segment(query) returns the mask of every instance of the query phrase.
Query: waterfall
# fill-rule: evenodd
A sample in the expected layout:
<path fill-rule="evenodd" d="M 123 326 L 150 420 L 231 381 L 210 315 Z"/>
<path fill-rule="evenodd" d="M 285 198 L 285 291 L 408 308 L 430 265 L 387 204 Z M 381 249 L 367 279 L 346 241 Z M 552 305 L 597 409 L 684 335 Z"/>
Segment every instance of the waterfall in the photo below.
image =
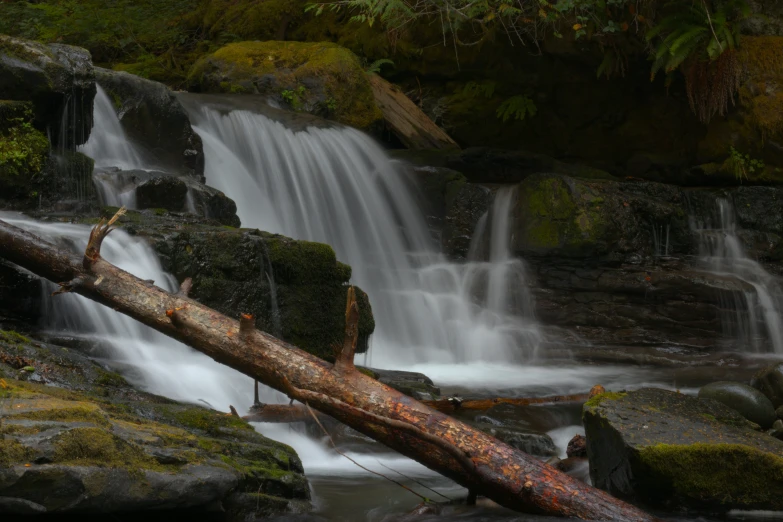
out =
<path fill-rule="evenodd" d="M 717 208 L 716 219 L 699 222 L 692 219 L 691 226 L 699 238 L 699 248 L 700 258 L 710 272 L 731 277 L 743 284 L 749 290 L 734 292 L 722 302 L 722 306 L 732 311 L 723 319 L 724 332 L 744 344 L 752 351 L 758 352 L 765 351 L 764 337 L 768 338 L 774 352 L 783 355 L 783 324 L 780 316 L 783 311 L 783 289 L 778 278 L 766 271 L 763 266 L 748 256 L 744 249 L 736 227 L 736 221 L 731 203 L 727 199 L 719 198 L 716 203 Z"/>
<path fill-rule="evenodd" d="M 243 110 L 219 110 L 203 104 L 186 102 L 192 121 L 204 144 L 207 182 L 236 201 L 242 224 L 300 239 L 330 243 L 340 260 L 353 266 L 353 281 L 369 294 L 377 324 L 371 356 L 373 365 L 400 367 L 426 362 L 452 363 L 521 361 L 533 356 L 540 336 L 527 306 L 512 314 L 506 307 L 512 294 L 526 290 L 520 263 L 510 258 L 507 242 L 487 260 L 458 265 L 449 262 L 434 248 L 426 223 L 411 194 L 399 164 L 392 162 L 373 140 L 357 130 L 339 127 L 292 129 L 261 114 Z M 495 207 L 499 214 L 492 224 L 492 235 L 507 234 L 513 192 L 500 191 Z"/>
<path fill-rule="evenodd" d="M 123 373 L 129 381 L 148 391 L 182 401 L 206 403 L 215 409 L 226 411 L 231 404 L 244 412 L 252 403 L 252 388 L 253 380 L 226 366 L 218 364 L 187 346 L 103 305 L 74 294 L 64 294 L 51 298 L 53 284 L 44 289 L 44 327 L 52 331 L 69 333 L 97 343 L 100 348 L 97 353 L 112 361 L 112 366 L 123 368 Z M 176 283 L 171 276 L 163 271 L 155 253 L 143 240 L 132 237 L 118 228 L 103 242 L 101 253 L 105 259 L 140 278 L 154 281 L 157 286 L 169 291 L 177 291 Z M 1 219 L 49 240 L 81 252 L 86 248 L 90 230 L 88 226 L 39 222 L 18 216 L 1 213 Z M 267 388 L 267 402 L 276 402 L 277 393 Z"/>
<path fill-rule="evenodd" d="M 129 141 L 117 115 L 110 98 L 103 88 L 98 85 L 94 105 L 94 125 L 89 140 L 78 150 L 94 159 L 96 167 L 106 168 L 115 167 L 125 170 L 146 168 L 142 153 Z"/>

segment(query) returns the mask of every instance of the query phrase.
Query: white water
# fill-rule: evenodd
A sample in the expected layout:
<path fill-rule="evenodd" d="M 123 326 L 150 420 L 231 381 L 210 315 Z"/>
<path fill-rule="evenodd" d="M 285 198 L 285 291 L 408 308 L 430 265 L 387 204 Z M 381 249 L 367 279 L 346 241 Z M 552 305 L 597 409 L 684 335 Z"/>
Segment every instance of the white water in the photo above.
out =
<path fill-rule="evenodd" d="M 353 266 L 353 282 L 368 292 L 377 324 L 368 363 L 378 367 L 405 368 L 414 363 L 521 362 L 533 358 L 541 337 L 532 318 L 532 304 L 526 290 L 523 264 L 509 255 L 509 211 L 514 199 L 512 190 L 500 191 L 491 223 L 493 239 L 488 260 L 461 264 L 449 263 L 434 249 L 425 221 L 412 196 L 398 164 L 391 162 L 375 142 L 361 132 L 347 128 L 311 128 L 296 132 L 262 115 L 239 110 L 226 113 L 203 106 L 191 112 L 191 119 L 204 144 L 207 182 L 236 200 L 243 225 L 332 245 L 340 260 Z"/>
<path fill-rule="evenodd" d="M 146 168 L 142 152 L 129 141 L 122 127 L 111 100 L 103 88 L 98 85 L 94 103 L 94 125 L 89 140 L 78 150 L 94 159 L 96 167 L 115 167 L 125 170 Z"/>
<path fill-rule="evenodd" d="M 769 273 L 757 262 L 748 256 L 737 233 L 736 222 L 733 209 L 729 201 L 721 198 L 717 200 L 717 217 L 714 224 L 708 221 L 700 223 L 693 221 L 692 226 L 700 238 L 700 256 L 712 273 L 727 275 L 744 283 L 753 290 L 742 292 L 735 292 L 724 305 L 735 312 L 731 318 L 724 318 L 724 329 L 727 334 L 738 339 L 750 351 L 759 352 L 766 351 L 765 336 L 769 341 L 775 354 L 783 354 L 783 289 L 778 278 Z"/>

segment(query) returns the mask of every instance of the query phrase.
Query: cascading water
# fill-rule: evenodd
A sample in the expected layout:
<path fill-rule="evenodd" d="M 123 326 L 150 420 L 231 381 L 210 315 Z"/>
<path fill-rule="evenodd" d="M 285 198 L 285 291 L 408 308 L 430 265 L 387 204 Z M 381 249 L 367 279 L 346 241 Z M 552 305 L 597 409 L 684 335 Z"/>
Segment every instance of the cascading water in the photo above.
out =
<path fill-rule="evenodd" d="M 232 369 L 216 363 L 206 356 L 130 318 L 95 302 L 74 294 L 65 294 L 50 299 L 52 288 L 46 288 L 44 301 L 47 307 L 43 315 L 46 321 L 45 327 L 54 331 L 63 331 L 97 341 L 103 354 L 115 365 L 122 366 L 129 380 L 151 392 L 187 402 L 206 402 L 214 408 L 226 411 L 230 403 L 239 408 L 248 408 L 252 402 L 252 380 Z M 142 240 L 132 237 L 120 230 L 116 230 L 104 241 L 101 252 L 108 261 L 143 279 L 152 280 L 160 287 L 170 291 L 176 291 L 176 284 L 172 277 L 163 271 L 154 251 Z M 90 227 L 78 225 L 43 223 L 16 216 L 3 215 L 1 219 L 52 241 L 64 243 L 78 251 L 85 251 Z M 277 395 L 273 395 L 265 398 L 273 402 Z"/>
<path fill-rule="evenodd" d="M 764 337 L 768 338 L 774 352 L 783 355 L 783 291 L 779 279 L 767 272 L 761 265 L 746 254 L 737 230 L 733 208 L 728 200 L 720 198 L 716 202 L 717 208 L 716 219 L 703 222 L 692 220 L 692 228 L 699 237 L 700 257 L 711 272 L 735 278 L 749 289 L 747 291 L 733 292 L 723 307 L 732 310 L 731 317 L 724 318 L 724 330 L 726 334 L 737 339 L 751 350 L 757 352 L 766 351 Z"/>
<path fill-rule="evenodd" d="M 534 355 L 539 339 L 529 305 L 521 307 L 516 315 L 508 311 L 510 296 L 524 293 L 525 285 L 521 263 L 513 260 L 507 251 L 508 239 L 502 241 L 504 252 L 492 252 L 489 260 L 459 265 L 447 262 L 433 247 L 427 226 L 398 168 L 369 136 L 350 128 L 317 128 L 295 131 L 263 115 L 243 110 L 222 111 L 197 103 L 187 103 L 193 124 L 204 142 L 207 181 L 236 201 L 243 225 L 333 245 L 339 259 L 353 266 L 353 281 L 369 293 L 377 325 L 371 356 L 373 366 L 406 367 L 416 363 L 518 362 Z M 493 234 L 508 234 L 508 213 L 513 197 L 510 191 L 500 191 L 495 207 L 499 216 L 493 220 Z"/>

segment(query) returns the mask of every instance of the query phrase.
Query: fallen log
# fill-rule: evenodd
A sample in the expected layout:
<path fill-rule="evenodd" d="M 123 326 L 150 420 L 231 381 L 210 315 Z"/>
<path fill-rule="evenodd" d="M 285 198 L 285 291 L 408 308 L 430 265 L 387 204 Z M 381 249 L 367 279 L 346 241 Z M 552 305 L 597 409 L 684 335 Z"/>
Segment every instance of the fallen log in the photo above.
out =
<path fill-rule="evenodd" d="M 385 121 L 388 127 L 408 149 L 459 149 L 459 145 L 442 129 L 435 124 L 420 108 L 397 87 L 376 74 L 370 74 L 369 80 L 376 103 L 381 110 Z"/>
<path fill-rule="evenodd" d="M 336 348 L 336 363 L 331 364 L 254 328 L 251 320 L 238 321 L 227 317 L 187 297 L 189 282 L 184 282 L 179 292 L 171 294 L 106 262 L 100 255 L 101 244 L 120 212 L 106 224 L 103 220 L 91 232 L 88 247 L 81 258 L 0 219 L 0 257 L 61 285 L 59 292 L 75 292 L 127 315 L 206 354 L 215 360 L 279 390 L 438 472 L 477 493 L 515 510 L 585 519 L 647 522 L 656 520 L 653 516 L 567 475 L 544 463 L 376 381 L 355 369 L 353 362 L 358 326 L 358 308 L 349 288 L 344 343 Z"/>
<path fill-rule="evenodd" d="M 434 409 L 446 413 L 464 410 L 486 410 L 501 404 L 507 404 L 515 406 L 522 406 L 541 405 L 576 402 L 586 402 L 592 395 L 588 393 L 568 395 L 525 398 L 506 398 L 502 397 L 485 399 L 461 399 L 453 397 L 434 400 L 424 400 L 419 402 Z M 241 417 L 250 422 L 285 423 L 304 422 L 313 420 L 305 405 L 295 404 L 286 405 L 278 404 L 256 404 L 248 415 Z"/>

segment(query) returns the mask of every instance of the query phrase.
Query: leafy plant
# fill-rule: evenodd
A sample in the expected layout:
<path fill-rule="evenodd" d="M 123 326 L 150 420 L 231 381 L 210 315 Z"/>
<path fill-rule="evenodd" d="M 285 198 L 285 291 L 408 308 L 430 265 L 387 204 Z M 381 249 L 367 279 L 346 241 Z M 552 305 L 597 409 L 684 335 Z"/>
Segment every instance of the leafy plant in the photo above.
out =
<path fill-rule="evenodd" d="M 285 89 L 287 90 L 281 90 L 281 95 L 284 101 L 285 101 L 290 104 L 293 104 L 296 95 L 294 91 Z"/>
<path fill-rule="evenodd" d="M 748 179 L 750 174 L 754 174 L 763 171 L 765 168 L 765 164 L 762 160 L 753 158 L 748 154 L 741 154 L 738 150 L 731 146 L 729 150 L 729 157 L 725 163 L 728 168 L 740 182 L 744 179 Z"/>
<path fill-rule="evenodd" d="M 307 91 L 305 86 L 300 85 L 294 89 L 285 89 L 280 92 L 280 94 L 284 101 L 290 105 L 294 110 L 299 110 L 303 104 L 305 95 Z"/>
<path fill-rule="evenodd" d="M 392 60 L 383 58 L 385 59 L 380 59 L 375 61 L 367 67 L 366 72 L 368 74 L 379 74 L 381 71 L 383 65 L 391 65 L 393 68 L 395 64 Z"/>
<path fill-rule="evenodd" d="M 475 98 L 480 96 L 489 99 L 493 97 L 497 84 L 493 81 L 476 82 L 471 81 L 466 84 L 462 90 L 462 94 L 467 98 Z"/>
<path fill-rule="evenodd" d="M 724 115 L 728 109 L 729 102 L 734 103 L 734 94 L 739 89 L 740 69 L 735 53 L 740 37 L 740 22 L 751 14 L 746 0 L 726 0 L 712 13 L 705 0 L 684 2 L 680 0 L 666 4 L 673 11 L 646 34 L 647 42 L 657 42 L 654 48 L 651 80 L 661 71 L 669 74 L 679 69 L 684 73 L 690 106 L 699 119 L 706 123 L 716 114 Z"/>
<path fill-rule="evenodd" d="M 527 96 L 523 95 L 518 95 L 507 99 L 499 106 L 496 112 L 497 117 L 505 123 L 510 119 L 519 120 L 524 120 L 526 116 L 535 116 L 537 112 L 537 108 L 533 100 Z"/>
<path fill-rule="evenodd" d="M 333 98 L 328 98 L 325 103 L 326 109 L 330 112 L 334 112 L 337 110 L 338 106 L 337 101 Z"/>

